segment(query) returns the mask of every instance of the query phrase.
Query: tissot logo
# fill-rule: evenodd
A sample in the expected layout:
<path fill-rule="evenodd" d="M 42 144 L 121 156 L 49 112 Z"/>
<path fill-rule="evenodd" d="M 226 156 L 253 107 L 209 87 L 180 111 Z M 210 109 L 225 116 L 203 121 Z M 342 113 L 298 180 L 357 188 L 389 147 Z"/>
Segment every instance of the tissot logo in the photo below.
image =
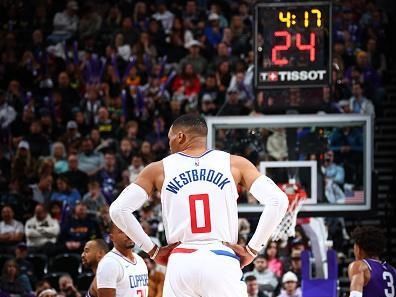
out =
<path fill-rule="evenodd" d="M 279 81 L 283 82 L 296 81 L 306 81 L 323 80 L 325 75 L 328 72 L 325 70 L 312 70 L 310 71 L 285 71 L 273 72 L 275 71 L 269 72 L 260 72 L 259 75 L 260 82 L 275 82 Z"/>

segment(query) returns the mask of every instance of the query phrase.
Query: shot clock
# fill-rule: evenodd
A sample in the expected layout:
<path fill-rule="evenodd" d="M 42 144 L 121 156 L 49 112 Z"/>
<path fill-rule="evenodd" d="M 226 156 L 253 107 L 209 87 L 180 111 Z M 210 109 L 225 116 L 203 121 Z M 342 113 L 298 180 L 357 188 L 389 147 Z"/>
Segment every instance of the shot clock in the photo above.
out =
<path fill-rule="evenodd" d="M 255 30 L 254 34 L 255 64 L 255 84 L 257 88 L 265 89 L 295 87 L 316 87 L 329 85 L 331 78 L 331 2 L 305 2 L 287 3 L 277 2 L 275 3 L 257 3 L 255 9 Z"/>

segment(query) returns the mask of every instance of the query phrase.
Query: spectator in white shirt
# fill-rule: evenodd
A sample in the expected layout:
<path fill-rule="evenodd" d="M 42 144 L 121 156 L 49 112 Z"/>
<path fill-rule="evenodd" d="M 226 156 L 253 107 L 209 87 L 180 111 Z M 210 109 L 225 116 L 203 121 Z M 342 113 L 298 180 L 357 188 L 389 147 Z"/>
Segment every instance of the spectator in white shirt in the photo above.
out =
<path fill-rule="evenodd" d="M 373 119 L 375 116 L 375 110 L 371 100 L 370 100 L 363 96 L 363 87 L 361 83 L 354 83 L 352 87 L 352 94 L 353 96 L 349 99 L 350 109 L 352 113 L 362 114 L 366 115 L 370 115 Z"/>
<path fill-rule="evenodd" d="M 163 0 L 159 0 L 157 8 L 157 13 L 153 14 L 153 18 L 161 22 L 164 29 L 165 33 L 170 33 L 172 29 L 174 17 L 174 14 L 172 13 L 167 9 L 166 4 Z"/>
<path fill-rule="evenodd" d="M 53 43 L 57 43 L 61 42 L 70 38 L 77 32 L 79 21 L 76 11 L 78 11 L 78 3 L 75 1 L 69 1 L 66 5 L 65 11 L 56 13 L 53 21 L 53 25 L 54 29 L 52 33 L 48 38 L 49 41 Z"/>
<path fill-rule="evenodd" d="M 1 211 L 1 216 L 2 220 L 0 223 L 0 253 L 10 253 L 14 254 L 14 251 L 17 244 L 22 241 L 24 234 L 24 227 L 22 223 L 14 219 L 14 213 L 13 209 L 9 206 L 4 206 Z"/>
<path fill-rule="evenodd" d="M 60 227 L 58 221 L 52 218 L 48 213 L 43 204 L 38 204 L 35 208 L 34 216 L 26 222 L 25 230 L 27 245 L 30 251 L 34 252 L 43 251 L 48 252 L 55 244 L 60 231 Z"/>
<path fill-rule="evenodd" d="M 297 275 L 290 271 L 286 273 L 285 273 L 282 278 L 282 284 L 283 288 L 280 295 L 277 296 L 279 297 L 302 297 L 302 293 L 300 288 L 298 288 L 298 280 Z"/>

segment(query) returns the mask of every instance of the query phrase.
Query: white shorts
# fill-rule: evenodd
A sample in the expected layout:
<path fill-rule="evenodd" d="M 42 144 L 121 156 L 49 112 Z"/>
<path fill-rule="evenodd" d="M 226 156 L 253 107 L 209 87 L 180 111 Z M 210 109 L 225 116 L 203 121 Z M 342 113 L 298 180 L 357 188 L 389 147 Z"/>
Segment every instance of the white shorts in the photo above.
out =
<path fill-rule="evenodd" d="M 239 259 L 231 249 L 219 243 L 201 244 L 180 244 L 174 251 L 169 258 L 164 284 L 163 297 L 242 297 L 246 296 L 246 289 L 241 282 L 242 274 Z"/>

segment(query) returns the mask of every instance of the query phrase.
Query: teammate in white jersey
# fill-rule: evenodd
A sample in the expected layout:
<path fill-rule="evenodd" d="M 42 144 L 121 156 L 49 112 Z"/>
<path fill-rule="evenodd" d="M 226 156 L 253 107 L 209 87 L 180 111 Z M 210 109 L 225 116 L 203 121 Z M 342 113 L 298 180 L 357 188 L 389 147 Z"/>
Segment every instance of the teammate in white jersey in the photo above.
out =
<path fill-rule="evenodd" d="M 163 297 L 238 297 L 243 296 L 240 286 L 241 272 L 240 268 L 249 264 L 266 243 L 286 212 L 288 200 L 283 191 L 268 178 L 260 174 L 255 166 L 245 158 L 214 150 L 207 151 L 207 128 L 205 120 L 200 116 L 184 115 L 175 120 L 168 134 L 170 147 L 172 154 L 161 161 L 152 163 L 141 172 L 134 183 L 130 184 L 110 206 L 110 215 L 115 224 L 131 238 L 159 264 L 168 264 L 164 287 Z M 169 246 L 158 248 L 144 232 L 139 223 L 132 213 L 143 205 L 151 192 L 156 189 L 161 191 L 163 221 Z M 246 247 L 237 245 L 238 228 L 237 191 L 238 183 L 248 189 L 253 196 L 265 206 L 254 235 Z"/>
<path fill-rule="evenodd" d="M 102 259 L 109 250 L 109 249 L 106 243 L 103 239 L 94 239 L 87 242 L 84 247 L 81 257 L 82 263 L 84 267 L 90 268 L 95 275 L 98 265 L 99 261 Z M 87 292 L 86 293 L 86 297 L 98 297 L 97 288 L 96 276 L 95 276 Z"/>
<path fill-rule="evenodd" d="M 135 253 L 131 252 L 134 245 L 133 241 L 115 225 L 113 223 L 110 230 L 110 237 L 114 245 L 113 249 L 105 255 L 99 263 L 96 276 L 97 281 L 98 297 L 148 297 L 148 272 L 147 267 L 143 259 Z"/>

